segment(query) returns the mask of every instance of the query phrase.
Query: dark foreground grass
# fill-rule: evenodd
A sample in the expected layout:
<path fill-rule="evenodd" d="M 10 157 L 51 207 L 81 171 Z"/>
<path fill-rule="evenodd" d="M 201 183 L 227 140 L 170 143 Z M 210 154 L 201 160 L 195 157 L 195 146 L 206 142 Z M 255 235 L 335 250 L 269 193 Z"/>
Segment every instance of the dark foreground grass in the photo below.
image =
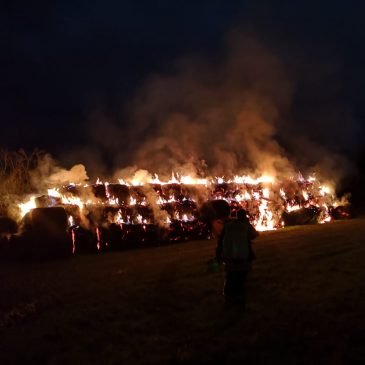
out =
<path fill-rule="evenodd" d="M 41 263 L 1 263 L 0 272 L 0 364 L 188 364 L 192 363 L 205 364 L 365 364 L 364 340 L 365 336 L 365 219 L 355 219 L 323 225 L 297 227 L 262 234 L 254 245 L 258 257 L 247 283 L 247 309 L 244 314 L 224 311 L 222 294 L 223 273 L 207 273 L 207 262 L 214 254 L 214 241 L 192 242 L 170 246 L 92 256 L 81 256 L 66 260 Z"/>

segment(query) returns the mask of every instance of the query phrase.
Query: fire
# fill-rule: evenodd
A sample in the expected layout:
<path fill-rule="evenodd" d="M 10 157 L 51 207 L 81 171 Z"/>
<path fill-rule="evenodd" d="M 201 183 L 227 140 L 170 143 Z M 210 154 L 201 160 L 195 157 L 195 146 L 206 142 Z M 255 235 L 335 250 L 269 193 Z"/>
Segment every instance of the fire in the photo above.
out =
<path fill-rule="evenodd" d="M 246 200 L 248 200 L 252 199 L 251 195 L 246 191 L 242 194 L 238 194 L 235 196 L 235 200 L 239 202 Z"/>
<path fill-rule="evenodd" d="M 283 214 L 290 214 L 300 210 L 313 208 L 313 212 L 318 212 L 318 222 L 323 223 L 332 220 L 331 210 L 343 202 L 336 199 L 332 189 L 328 185 L 322 184 L 313 176 L 305 178 L 301 175 L 296 179 L 292 178 L 281 181 L 267 175 L 255 177 L 247 175 L 237 175 L 230 178 L 219 176 L 211 178 L 204 178 L 187 175 L 172 174 L 170 179 L 161 181 L 158 175 L 146 172 L 142 174 L 136 174 L 130 178 L 117 179 L 119 184 L 104 182 L 98 178 L 94 185 L 72 185 L 74 190 L 84 191 L 88 189 L 89 194 L 77 194 L 62 187 L 48 189 L 46 196 L 49 198 L 48 203 L 38 201 L 36 196 L 32 196 L 29 200 L 19 205 L 20 214 L 21 218 L 30 210 L 39 206 L 53 206 L 58 205 L 78 207 L 79 211 L 89 211 L 101 207 L 109 210 L 107 221 L 121 225 L 128 224 L 155 224 L 159 222 L 164 225 L 171 225 L 174 221 L 189 222 L 197 221 L 197 201 L 203 201 L 200 195 L 194 195 L 194 191 L 206 191 L 203 195 L 205 200 L 224 199 L 235 209 L 241 207 L 247 210 L 252 224 L 260 231 L 277 229 L 284 226 Z M 145 185 L 149 185 L 147 191 L 155 190 L 153 195 L 144 195 L 144 189 Z M 69 214 L 69 225 L 73 226 L 77 219 Z"/>
<path fill-rule="evenodd" d="M 190 185 L 206 185 L 208 184 L 208 180 L 207 179 L 199 178 L 194 178 L 190 176 L 186 175 L 188 176 L 181 176 L 180 181 L 181 184 Z"/>
<path fill-rule="evenodd" d="M 291 206 L 289 205 L 286 207 L 286 211 L 290 213 L 291 212 L 301 209 L 301 206 L 299 205 L 295 205 Z"/>
<path fill-rule="evenodd" d="M 268 203 L 266 200 L 262 200 L 259 209 L 260 214 L 258 219 L 256 222 L 256 229 L 260 231 L 268 230 L 272 230 L 275 229 L 275 223 L 273 219 L 273 215 L 271 211 L 268 208 Z"/>
<path fill-rule="evenodd" d="M 73 216 L 71 214 L 68 218 L 68 223 L 70 228 L 71 227 L 75 225 L 75 221 Z"/>
<path fill-rule="evenodd" d="M 48 196 L 52 197 L 56 197 L 57 198 L 61 197 L 61 195 L 57 189 L 53 188 L 52 189 L 48 189 Z"/>
<path fill-rule="evenodd" d="M 83 202 L 81 198 L 79 197 L 70 197 L 62 196 L 62 204 L 67 205 L 75 205 L 79 207 L 81 211 L 84 207 L 87 202 Z"/>
<path fill-rule="evenodd" d="M 330 194 L 331 191 L 329 187 L 327 186 L 320 186 L 320 193 L 323 197 L 324 196 L 328 194 Z"/>
<path fill-rule="evenodd" d="M 120 225 L 126 222 L 124 220 L 123 218 L 121 210 L 119 209 L 114 219 L 114 222 Z"/>
<path fill-rule="evenodd" d="M 233 182 L 239 184 L 243 184 L 256 185 L 262 183 L 274 183 L 275 179 L 273 177 L 266 175 L 264 175 L 256 179 L 249 176 L 236 176 L 233 178 Z M 228 182 L 232 182 L 230 179 Z"/>
<path fill-rule="evenodd" d="M 22 218 L 23 217 L 31 210 L 37 207 L 36 202 L 35 203 L 36 196 L 31 196 L 29 200 L 26 202 L 19 204 L 18 206 L 20 210 L 20 214 Z"/>

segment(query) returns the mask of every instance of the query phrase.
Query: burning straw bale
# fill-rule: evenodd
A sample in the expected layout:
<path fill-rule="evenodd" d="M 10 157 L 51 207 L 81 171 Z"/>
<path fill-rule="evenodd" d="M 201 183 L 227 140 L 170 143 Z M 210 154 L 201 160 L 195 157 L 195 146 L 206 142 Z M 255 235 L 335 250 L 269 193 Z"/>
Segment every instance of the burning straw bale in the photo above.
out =
<path fill-rule="evenodd" d="M 72 184 L 49 190 L 47 194 L 32 197 L 32 204 L 22 204 L 23 211 L 32 208 L 60 207 L 68 219 L 69 232 L 73 238 L 73 253 L 96 252 L 107 250 L 117 250 L 129 247 L 162 242 L 171 242 L 210 237 L 212 231 L 218 232 L 221 227 L 221 221 L 242 208 L 247 210 L 251 223 L 259 230 L 275 229 L 290 225 L 322 223 L 335 219 L 349 218 L 349 208 L 343 205 L 327 187 L 322 185 L 314 178 L 305 179 L 301 176 L 297 179 L 289 179 L 278 181 L 265 177 L 254 179 L 248 176 L 236 176 L 231 179 L 216 178 L 210 179 L 201 179 L 195 183 L 192 178 L 182 177 L 180 182 L 174 174 L 170 182 L 161 182 L 156 177 L 142 184 L 125 182 L 121 183 L 103 183 L 99 181 L 92 185 Z M 49 216 L 41 210 L 36 210 L 31 214 L 37 222 L 37 214 Z M 52 236 L 46 229 L 41 228 L 37 235 L 45 234 Z M 62 232 L 67 221 L 63 215 Z M 190 182 L 183 184 L 182 180 Z"/>

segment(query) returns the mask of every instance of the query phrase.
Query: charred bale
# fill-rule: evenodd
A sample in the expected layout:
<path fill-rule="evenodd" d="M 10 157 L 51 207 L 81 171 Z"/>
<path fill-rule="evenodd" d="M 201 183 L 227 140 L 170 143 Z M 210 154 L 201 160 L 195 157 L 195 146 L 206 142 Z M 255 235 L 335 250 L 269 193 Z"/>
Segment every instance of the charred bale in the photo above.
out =
<path fill-rule="evenodd" d="M 330 210 L 330 214 L 333 219 L 338 220 L 350 219 L 352 217 L 351 206 L 349 205 L 342 205 L 344 206 L 332 207 Z"/>
<path fill-rule="evenodd" d="M 160 184 L 148 184 L 150 188 L 152 188 L 158 195 L 162 196 L 163 192 L 162 191 L 162 185 Z"/>
<path fill-rule="evenodd" d="M 183 198 L 189 200 L 193 200 L 199 203 L 202 203 L 208 200 L 211 196 L 211 191 L 207 186 L 203 185 L 181 185 L 181 190 Z"/>
<path fill-rule="evenodd" d="M 225 196 L 225 195 L 228 190 L 228 183 L 224 183 L 219 183 L 215 185 L 212 194 L 213 196 L 222 197 L 220 196 Z"/>
<path fill-rule="evenodd" d="M 170 215 L 168 216 L 173 217 L 175 216 L 175 212 L 177 212 L 177 206 L 180 205 L 176 202 L 172 202 L 170 203 L 165 203 L 160 206 L 162 211 L 163 210 L 165 211 Z"/>
<path fill-rule="evenodd" d="M 143 191 L 141 187 L 137 186 L 133 186 L 129 188 L 129 190 L 131 198 L 135 199 L 137 205 L 138 204 L 143 204 L 146 200 L 146 196 Z"/>
<path fill-rule="evenodd" d="M 22 233 L 18 236 L 14 236 L 12 242 L 19 254 L 23 258 L 32 258 L 39 259 L 65 257 L 72 254 L 72 241 L 70 236 L 67 231 L 68 223 L 66 212 L 62 207 L 54 207 L 52 208 L 34 208 L 24 219 Z"/>
<path fill-rule="evenodd" d="M 160 232 L 159 228 L 152 224 L 144 224 L 142 227 L 144 231 L 144 240 L 143 242 L 147 244 L 153 244 L 158 242 L 159 240 L 159 232 Z"/>
<path fill-rule="evenodd" d="M 119 224 L 113 223 L 111 223 L 108 228 L 105 229 L 101 231 L 102 234 L 101 239 L 104 245 L 107 249 L 108 250 L 115 251 L 120 250 L 124 248 L 123 242 L 125 233 L 123 232 L 122 228 Z"/>
<path fill-rule="evenodd" d="M 44 208 L 51 207 L 56 205 L 60 205 L 62 204 L 62 200 L 59 198 L 55 197 L 51 197 L 47 195 L 42 195 L 42 196 L 35 198 L 36 207 L 39 208 Z"/>
<path fill-rule="evenodd" d="M 317 223 L 320 214 L 320 210 L 316 207 L 311 207 L 309 208 L 303 208 L 290 212 L 283 212 L 282 217 L 285 226 L 304 225 Z"/>
<path fill-rule="evenodd" d="M 104 184 L 95 184 L 91 186 L 92 190 L 93 193 L 95 197 L 102 200 L 106 200 L 107 198 L 106 189 Z"/>
<path fill-rule="evenodd" d="M 174 220 L 170 225 L 169 229 L 168 230 L 168 240 L 171 242 L 176 242 L 185 241 L 186 239 L 186 232 L 183 221 Z"/>
<path fill-rule="evenodd" d="M 94 206 L 90 205 L 92 206 L 87 206 L 87 210 L 88 212 L 85 216 L 87 219 L 88 223 L 88 227 L 95 228 L 97 227 L 104 222 L 106 222 L 108 218 L 108 207 L 106 208 L 103 206 L 97 205 L 99 206 Z"/>
<path fill-rule="evenodd" d="M 73 252 L 76 254 L 83 254 L 98 253 L 98 241 L 97 236 L 94 230 L 87 229 L 83 227 L 79 226 L 71 227 L 71 231 L 73 242 Z"/>
<path fill-rule="evenodd" d="M 230 213 L 230 205 L 224 200 L 212 200 L 203 204 L 199 210 L 199 216 L 200 220 L 208 224 L 212 224 L 213 220 L 221 219 L 225 219 L 229 217 Z"/>
<path fill-rule="evenodd" d="M 150 223 L 151 222 L 153 222 L 154 217 L 152 209 L 148 206 L 139 205 L 135 207 L 135 210 L 136 214 L 142 216 L 143 221 L 146 220 Z"/>
<path fill-rule="evenodd" d="M 80 225 L 81 223 L 81 216 L 80 207 L 77 205 L 63 205 L 64 208 L 68 217 L 72 216 L 74 220 L 75 225 Z"/>
<path fill-rule="evenodd" d="M 70 198 L 74 197 L 78 197 L 85 200 L 95 198 L 94 187 L 94 185 L 89 185 L 83 186 L 70 184 L 70 185 L 63 187 L 62 192 L 63 195 Z M 100 185 L 102 190 L 103 185 Z"/>
<path fill-rule="evenodd" d="M 185 239 L 188 240 L 195 240 L 206 239 L 209 237 L 209 233 L 208 226 L 202 222 L 197 219 L 186 222 L 183 222 L 183 224 L 185 235 Z"/>
<path fill-rule="evenodd" d="M 109 184 L 106 189 L 107 189 L 107 195 L 115 199 L 118 199 L 119 203 L 125 205 L 129 204 L 130 200 L 130 195 L 129 188 L 127 185 L 117 184 Z"/>
<path fill-rule="evenodd" d="M 143 225 L 141 224 L 125 224 L 124 223 L 123 228 L 125 231 L 125 235 L 123 241 L 126 248 L 136 248 L 140 246 L 140 245 L 144 240 L 144 232 Z"/>
<path fill-rule="evenodd" d="M 190 200 L 183 200 L 178 206 L 177 208 L 180 215 L 185 214 L 196 217 L 198 214 L 198 212 L 197 207 L 195 202 Z"/>
<path fill-rule="evenodd" d="M 166 184 L 162 186 L 162 192 L 165 199 L 167 200 L 173 197 L 176 199 L 174 200 L 181 200 L 183 197 L 180 184 L 173 183 L 171 184 Z"/>

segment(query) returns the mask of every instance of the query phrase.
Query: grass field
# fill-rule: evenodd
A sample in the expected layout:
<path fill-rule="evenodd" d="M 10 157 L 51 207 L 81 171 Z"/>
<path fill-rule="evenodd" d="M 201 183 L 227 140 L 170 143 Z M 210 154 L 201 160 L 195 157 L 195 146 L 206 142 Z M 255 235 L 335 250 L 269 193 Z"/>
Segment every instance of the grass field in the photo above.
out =
<path fill-rule="evenodd" d="M 274 232 L 263 233 L 254 244 L 257 259 L 247 281 L 247 311 L 243 314 L 224 310 L 222 292 L 224 273 L 207 273 L 207 261 L 213 256 L 215 243 L 211 241 L 188 242 L 169 246 L 91 256 L 80 256 L 65 260 L 40 263 L 0 263 L 0 364 L 168 364 L 365 364 L 365 219 L 355 219 L 321 225 L 294 227 Z"/>

